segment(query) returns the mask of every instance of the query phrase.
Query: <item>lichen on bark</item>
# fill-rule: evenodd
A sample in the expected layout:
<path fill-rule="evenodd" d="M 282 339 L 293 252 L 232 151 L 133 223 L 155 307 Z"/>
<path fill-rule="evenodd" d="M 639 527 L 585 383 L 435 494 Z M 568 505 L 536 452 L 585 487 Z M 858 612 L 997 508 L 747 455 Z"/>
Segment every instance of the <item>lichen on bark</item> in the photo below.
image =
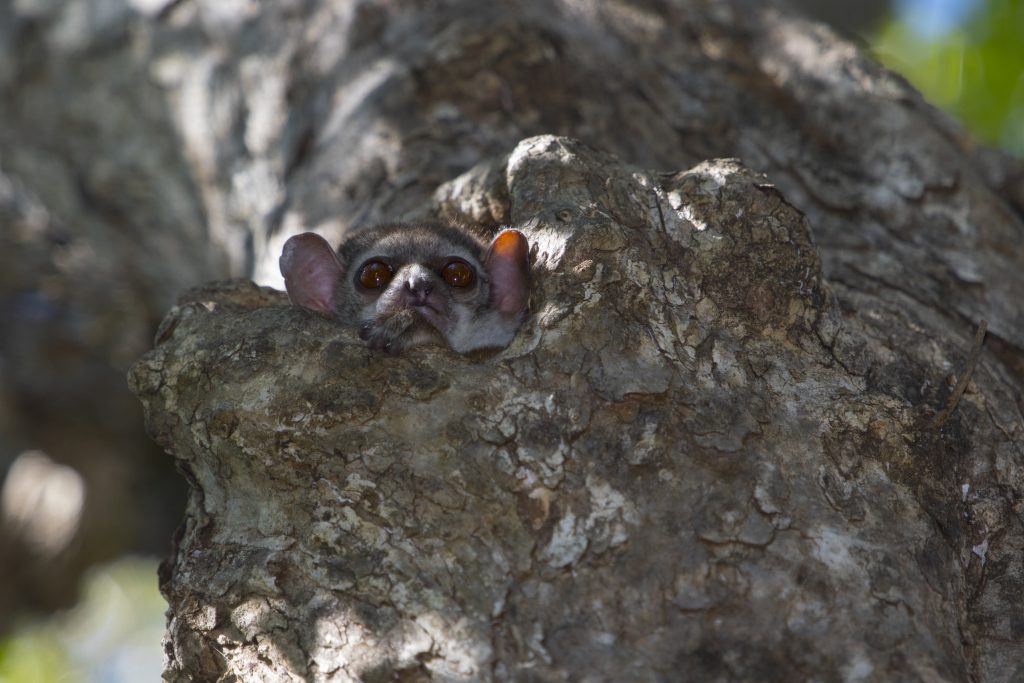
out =
<path fill-rule="evenodd" d="M 958 513 L 940 508 L 959 499 L 947 467 L 967 448 L 962 422 L 942 439 L 922 436 L 926 408 L 911 405 L 858 369 L 880 363 L 871 325 L 844 312 L 824 279 L 808 221 L 766 179 L 733 160 L 708 161 L 674 175 L 637 170 L 571 139 L 544 136 L 525 140 L 495 162 L 504 172 L 487 183 L 459 181 L 438 194 L 440 207 L 493 205 L 495 195 L 508 197 L 504 211 L 532 242 L 535 280 L 531 316 L 510 348 L 490 357 L 464 357 L 442 348 L 418 348 L 396 357 L 371 352 L 349 330 L 288 305 L 283 294 L 244 283 L 216 285 L 191 292 L 168 316 L 162 342 L 133 368 L 132 387 L 144 403 L 150 433 L 174 455 L 193 487 L 185 526 L 161 586 L 171 605 L 166 676 L 171 680 L 392 680 L 779 680 L 800 671 L 836 680 L 895 669 L 928 680 L 964 680 L 971 666 L 962 638 L 970 558 L 956 552 Z M 998 398 L 976 394 L 963 398 L 975 410 Z M 935 464 L 912 481 L 906 472 L 924 459 Z"/>

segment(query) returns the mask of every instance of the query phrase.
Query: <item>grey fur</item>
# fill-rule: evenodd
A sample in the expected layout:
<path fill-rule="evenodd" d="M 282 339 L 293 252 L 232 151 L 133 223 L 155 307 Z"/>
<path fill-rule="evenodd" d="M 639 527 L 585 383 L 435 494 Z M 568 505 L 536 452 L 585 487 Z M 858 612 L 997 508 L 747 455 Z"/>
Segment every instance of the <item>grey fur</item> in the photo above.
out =
<path fill-rule="evenodd" d="M 500 287 L 529 288 L 529 267 L 525 259 L 515 268 L 488 269 L 488 245 L 467 230 L 440 224 L 399 224 L 395 223 L 362 230 L 349 237 L 333 255 L 324 241 L 296 237 L 288 241 L 281 259 L 281 269 L 293 302 L 357 328 L 360 337 L 372 347 L 391 352 L 426 343 L 446 343 L 457 352 L 503 348 L 512 340 L 525 315 L 525 291 L 522 310 L 509 314 L 497 310 L 493 304 L 494 287 L 493 272 L 509 281 L 496 284 Z M 328 305 L 310 304 L 303 293 L 319 284 L 308 280 L 313 277 L 294 264 L 304 262 L 297 253 L 322 265 L 315 277 L 327 277 L 321 273 L 331 273 L 336 282 Z M 359 284 L 359 273 L 370 260 L 383 260 L 394 269 L 392 280 L 383 289 L 369 290 Z M 474 270 L 475 278 L 470 286 L 462 288 L 450 287 L 440 275 L 441 268 L 454 259 L 463 261 Z"/>

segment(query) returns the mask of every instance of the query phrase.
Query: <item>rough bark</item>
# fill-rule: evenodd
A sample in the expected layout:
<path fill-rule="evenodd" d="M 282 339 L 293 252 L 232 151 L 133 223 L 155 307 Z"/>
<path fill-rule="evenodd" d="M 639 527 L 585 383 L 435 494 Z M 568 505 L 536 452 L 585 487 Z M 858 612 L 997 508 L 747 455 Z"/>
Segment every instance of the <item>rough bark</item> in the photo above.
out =
<path fill-rule="evenodd" d="M 4 300 L 4 352 L 36 363 L 28 373 L 6 363 L 1 419 L 25 442 L 93 398 L 96 384 L 142 344 L 147 325 L 181 285 L 243 272 L 273 285 L 280 243 L 300 228 L 334 237 L 376 220 L 442 215 L 525 226 L 538 244 L 535 317 L 509 352 L 482 361 L 425 349 L 400 359 L 371 357 L 345 332 L 281 306 L 280 296 L 239 287 L 199 292 L 167 319 L 159 347 L 133 373 L 153 432 L 193 479 L 187 524 L 163 585 L 171 605 L 168 676 L 206 680 L 229 670 L 245 676 L 559 680 L 714 678 L 817 677 L 823 680 L 1015 680 L 1022 655 L 1021 409 L 1024 174 L 1019 163 L 981 149 L 904 84 L 827 31 L 761 2 L 295 2 L 237 6 L 211 0 L 162 3 L 19 3 L 1 8 L 2 167 L 13 191 L 0 194 L 5 243 Z M 983 318 L 991 331 L 971 385 L 940 429 L 932 424 L 964 371 L 975 328 Z M 22 332 L 70 340 L 76 366 L 100 371 L 67 377 Z M 115 425 L 107 433 L 67 431 L 73 444 L 133 444 Z M 18 297 L 38 290 L 59 303 L 44 326 Z M 61 396 L 40 424 L 29 396 Z M 576 142 L 525 138 L 545 133 L 572 135 Z"/>
<path fill-rule="evenodd" d="M 1018 209 L 997 193 L 1018 172 L 1008 161 L 973 153 L 969 140 L 899 81 L 824 30 L 752 2 L 664 5 L 614 3 L 484 7 L 466 3 L 295 6 L 218 28 L 195 87 L 223 99 L 212 137 L 185 138 L 186 147 L 210 158 L 214 175 L 278 179 L 261 215 L 281 230 L 256 248 L 256 273 L 269 282 L 277 243 L 300 225 L 334 236 L 376 219 L 440 214 L 523 226 L 537 244 L 535 318 L 510 351 L 483 363 L 428 349 L 396 359 L 371 356 L 347 333 L 253 292 L 201 293 L 169 319 L 174 331 L 134 373 L 154 434 L 179 457 L 194 486 L 186 528 L 163 585 L 173 610 L 167 643 L 170 678 L 198 677 L 486 680 L 670 680 L 677 677 L 782 680 L 795 674 L 827 680 L 1012 680 L 1020 675 L 1022 625 L 1013 607 L 1022 587 L 1020 377 L 1022 229 Z M 976 324 L 985 318 L 992 334 L 971 388 L 941 428 L 934 421 L 964 368 Z M 517 141 L 533 132 L 570 133 L 640 169 L 694 169 L 679 176 L 632 170 L 566 140 Z M 736 155 L 781 188 L 788 201 L 734 164 L 702 160 Z M 240 203 L 255 194 L 237 181 L 224 191 Z M 182 7 L 181 26 L 210 19 Z"/>
<path fill-rule="evenodd" d="M 228 673 L 246 680 L 791 680 L 794 676 L 831 680 L 1014 680 L 1021 650 L 985 620 L 984 582 L 1019 575 L 1005 519 L 999 549 L 980 514 L 1007 505 L 981 482 L 1018 473 L 1011 378 L 998 364 L 981 364 L 974 389 L 942 427 L 934 425 L 948 372 L 962 362 L 967 341 L 929 332 L 927 317 L 904 329 L 898 353 L 873 339 L 901 313 L 871 294 L 849 313 L 824 282 L 808 222 L 763 178 L 730 161 L 707 162 L 677 175 L 636 171 L 566 138 L 540 137 L 521 142 L 502 169 L 508 214 L 536 244 L 534 317 L 509 349 L 491 359 L 469 359 L 438 349 L 391 357 L 370 352 L 351 332 L 287 305 L 284 295 L 243 284 L 194 291 L 165 321 L 164 341 L 132 371 L 154 437 L 175 454 L 194 487 L 185 529 L 163 586 L 173 610 L 166 642 L 170 680 L 215 680 Z M 924 356 L 906 381 L 932 384 L 924 400 L 909 401 L 870 373 Z M 458 195 L 463 204 L 488 203 L 480 189 Z"/>

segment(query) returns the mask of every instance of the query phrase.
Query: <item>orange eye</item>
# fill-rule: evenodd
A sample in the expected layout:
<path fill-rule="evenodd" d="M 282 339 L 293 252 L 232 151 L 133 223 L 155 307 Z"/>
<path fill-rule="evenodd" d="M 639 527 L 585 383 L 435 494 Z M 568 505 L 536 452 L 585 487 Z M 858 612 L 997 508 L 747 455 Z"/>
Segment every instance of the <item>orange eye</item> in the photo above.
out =
<path fill-rule="evenodd" d="M 364 288 L 371 289 L 378 289 L 388 284 L 393 276 L 393 270 L 391 266 L 384 262 L 379 260 L 372 260 L 362 266 L 359 275 L 359 282 Z"/>
<path fill-rule="evenodd" d="M 462 261 L 451 261 L 442 268 L 441 273 L 442 277 L 449 286 L 459 288 L 464 288 L 472 285 L 475 279 L 475 273 L 472 267 Z"/>

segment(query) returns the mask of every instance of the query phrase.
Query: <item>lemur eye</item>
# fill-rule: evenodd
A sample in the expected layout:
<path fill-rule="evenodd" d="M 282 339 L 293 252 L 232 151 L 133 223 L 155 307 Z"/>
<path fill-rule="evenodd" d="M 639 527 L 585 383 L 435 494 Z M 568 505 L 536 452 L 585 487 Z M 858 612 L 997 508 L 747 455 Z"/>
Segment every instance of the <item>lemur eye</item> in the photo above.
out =
<path fill-rule="evenodd" d="M 362 266 L 359 273 L 359 281 L 362 286 L 368 289 L 378 289 L 388 284 L 392 278 L 394 272 L 392 267 L 383 261 L 377 260 L 371 260 Z"/>
<path fill-rule="evenodd" d="M 442 268 L 441 273 L 444 280 L 449 286 L 459 288 L 464 288 L 472 285 L 475 279 L 475 273 L 472 267 L 462 261 L 453 260 L 448 263 Z"/>

